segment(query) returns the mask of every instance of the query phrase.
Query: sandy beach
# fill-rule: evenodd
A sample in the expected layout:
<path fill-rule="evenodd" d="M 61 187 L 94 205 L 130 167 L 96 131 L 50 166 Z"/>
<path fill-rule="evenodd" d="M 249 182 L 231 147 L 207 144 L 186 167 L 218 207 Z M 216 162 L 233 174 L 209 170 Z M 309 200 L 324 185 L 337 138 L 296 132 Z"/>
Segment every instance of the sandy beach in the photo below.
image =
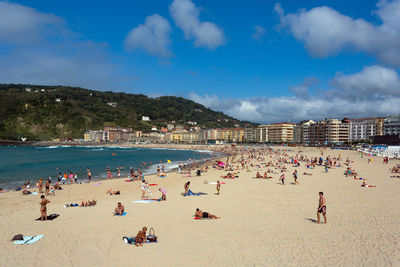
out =
<path fill-rule="evenodd" d="M 160 197 L 159 186 L 167 189 L 167 201 L 148 203 L 132 203 L 141 198 L 140 182 L 126 182 L 122 179 L 106 180 L 95 186 L 96 182 L 89 184 L 76 184 L 63 186 L 64 190 L 56 192 L 56 196 L 49 196 L 48 214 L 56 213 L 61 215 L 53 221 L 35 221 L 40 215 L 39 207 L 40 195 L 21 196 L 21 192 L 0 193 L 0 246 L 0 261 L 2 266 L 223 266 L 400 266 L 400 196 L 399 192 L 400 178 L 390 178 L 389 169 L 400 161 L 392 161 L 384 165 L 381 158 L 372 157 L 372 162 L 368 163 L 368 157 L 361 158 L 358 152 L 326 149 L 323 156 L 337 157 L 341 153 L 342 163 L 348 156 L 352 161 L 351 166 L 370 184 L 377 188 L 363 188 L 360 181 L 343 175 L 346 167 L 331 168 L 327 174 L 319 165 L 310 171 L 302 161 L 299 168 L 287 163 L 286 184 L 282 186 L 279 181 L 280 171 L 273 168 L 272 179 L 254 179 L 257 171 L 263 174 L 267 168 L 250 167 L 251 173 L 241 169 L 238 179 L 220 179 L 228 171 L 211 168 L 201 176 L 188 178 L 176 172 L 169 173 L 165 179 L 154 175 L 145 177 L 149 183 L 159 184 L 151 188 L 151 199 Z M 134 236 L 143 226 L 154 227 L 159 242 L 138 247 L 123 243 L 122 236 Z M 315 224 L 319 191 L 324 191 L 327 203 L 328 224 Z M 44 234 L 43 239 L 32 245 L 15 245 L 9 240 L 18 233 L 26 235 Z M 287 148 L 289 156 L 293 156 L 301 150 L 303 155 L 319 158 L 321 151 L 315 148 Z M 196 207 L 221 217 L 217 220 L 193 220 Z M 76 203 L 93 199 L 97 199 L 97 206 L 63 208 L 65 203 Z M 185 181 L 191 181 L 192 192 L 204 192 L 208 195 L 182 197 Z M 125 207 L 127 215 L 119 218 L 111 213 L 120 201 Z M 210 183 L 218 180 L 223 182 L 220 196 L 216 194 L 215 185 Z M 296 168 L 299 174 L 299 185 L 294 185 L 292 173 Z M 106 190 L 121 190 L 121 195 L 107 195 Z M 253 158 L 252 164 L 260 163 Z M 306 176 L 303 172 L 313 173 Z M 275 160 L 272 154 L 270 160 Z"/>

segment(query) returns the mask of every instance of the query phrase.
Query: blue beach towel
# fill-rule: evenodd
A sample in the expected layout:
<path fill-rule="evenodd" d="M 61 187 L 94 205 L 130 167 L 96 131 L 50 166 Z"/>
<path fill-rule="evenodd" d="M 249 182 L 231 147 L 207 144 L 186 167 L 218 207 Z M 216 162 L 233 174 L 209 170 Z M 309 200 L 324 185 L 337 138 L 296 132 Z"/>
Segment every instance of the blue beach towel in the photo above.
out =
<path fill-rule="evenodd" d="M 13 242 L 13 243 L 17 245 L 32 244 L 36 243 L 38 241 L 44 237 L 44 235 L 37 235 L 35 236 L 25 236 L 24 235 L 23 240 L 17 240 Z"/>

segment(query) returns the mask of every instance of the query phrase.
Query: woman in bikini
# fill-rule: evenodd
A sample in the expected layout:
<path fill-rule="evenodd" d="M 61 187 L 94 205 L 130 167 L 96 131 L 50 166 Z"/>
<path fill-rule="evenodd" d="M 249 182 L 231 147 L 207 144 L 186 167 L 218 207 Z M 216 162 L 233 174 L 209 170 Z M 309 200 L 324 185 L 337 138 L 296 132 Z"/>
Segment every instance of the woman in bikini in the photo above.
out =
<path fill-rule="evenodd" d="M 50 201 L 46 199 L 44 195 L 41 195 L 40 208 L 41 216 L 41 220 L 43 220 L 43 217 L 46 221 L 47 219 L 47 207 L 46 205 L 51 202 Z"/>

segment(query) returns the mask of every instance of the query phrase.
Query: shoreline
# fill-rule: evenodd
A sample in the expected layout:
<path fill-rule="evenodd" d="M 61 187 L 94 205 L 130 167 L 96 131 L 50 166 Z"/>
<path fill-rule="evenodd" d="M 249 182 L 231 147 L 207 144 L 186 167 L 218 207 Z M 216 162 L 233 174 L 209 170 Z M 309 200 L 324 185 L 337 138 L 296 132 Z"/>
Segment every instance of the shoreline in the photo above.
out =
<path fill-rule="evenodd" d="M 108 145 L 108 146 L 100 145 L 102 146 L 97 145 L 85 146 L 76 145 L 68 146 L 58 145 L 53 147 L 89 147 L 110 148 L 139 148 L 159 150 L 167 150 L 172 151 L 176 150 L 183 151 L 189 151 L 201 153 L 204 153 L 205 156 L 195 160 L 195 161 L 188 159 L 177 161 L 172 161 L 170 164 L 173 166 L 165 168 L 165 173 L 173 172 L 178 170 L 178 166 L 174 167 L 174 165 L 181 163 L 184 168 L 192 168 L 193 166 L 202 165 L 206 164 L 209 161 L 217 160 L 227 155 L 219 150 L 209 149 L 209 147 L 204 146 L 177 148 L 174 146 L 157 147 L 135 146 L 124 144 L 123 146 Z M 9 192 L 17 191 L 15 189 L 19 187 L 22 187 L 26 180 L 19 181 L 12 181 L 0 184 L 0 188 L 4 190 L 9 190 Z M 156 174 L 155 166 L 165 164 L 164 162 L 162 163 L 153 163 L 149 165 L 139 167 L 134 169 L 141 169 L 145 176 L 154 175 Z M 103 172 L 92 175 L 92 180 L 97 182 L 107 180 L 109 179 L 105 176 Z M 80 176 L 85 178 L 78 178 L 78 183 L 73 184 L 84 184 L 88 183 L 87 177 L 80 175 Z M 35 177 L 34 179 L 30 179 L 31 181 L 31 185 L 35 184 L 39 178 Z M 54 185 L 57 181 L 57 177 L 52 177 L 52 181 L 51 185 Z M 113 179 L 120 179 L 116 177 L 116 169 L 112 169 L 112 171 L 115 175 Z M 42 147 L 51 147 L 53 146 L 49 146 L 39 145 Z M 48 179 L 44 176 L 43 176 L 44 181 Z M 127 167 L 124 171 L 129 170 Z M 127 173 L 121 174 L 121 176 Z"/>

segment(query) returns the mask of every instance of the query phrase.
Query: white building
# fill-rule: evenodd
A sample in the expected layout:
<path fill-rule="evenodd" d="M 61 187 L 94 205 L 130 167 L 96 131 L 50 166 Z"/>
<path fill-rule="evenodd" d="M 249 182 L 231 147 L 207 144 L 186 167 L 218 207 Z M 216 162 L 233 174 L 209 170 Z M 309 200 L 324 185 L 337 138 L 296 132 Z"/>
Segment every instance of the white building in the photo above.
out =
<path fill-rule="evenodd" d="M 384 120 L 383 126 L 384 130 L 384 135 L 400 135 L 400 114 L 396 114 L 398 115 L 393 115 L 387 116 Z"/>
<path fill-rule="evenodd" d="M 301 135 L 302 143 L 305 144 L 309 144 L 311 143 L 310 134 L 310 127 L 316 123 L 312 120 L 308 120 L 310 121 L 303 122 L 301 125 Z"/>
<path fill-rule="evenodd" d="M 380 125 L 379 121 L 383 120 L 379 118 L 363 118 L 361 119 L 354 119 L 350 120 L 349 133 L 349 140 L 351 141 L 362 140 L 367 140 L 376 135 L 381 135 L 379 129 Z"/>
<path fill-rule="evenodd" d="M 142 116 L 142 121 L 150 121 L 150 118 L 147 116 Z"/>

